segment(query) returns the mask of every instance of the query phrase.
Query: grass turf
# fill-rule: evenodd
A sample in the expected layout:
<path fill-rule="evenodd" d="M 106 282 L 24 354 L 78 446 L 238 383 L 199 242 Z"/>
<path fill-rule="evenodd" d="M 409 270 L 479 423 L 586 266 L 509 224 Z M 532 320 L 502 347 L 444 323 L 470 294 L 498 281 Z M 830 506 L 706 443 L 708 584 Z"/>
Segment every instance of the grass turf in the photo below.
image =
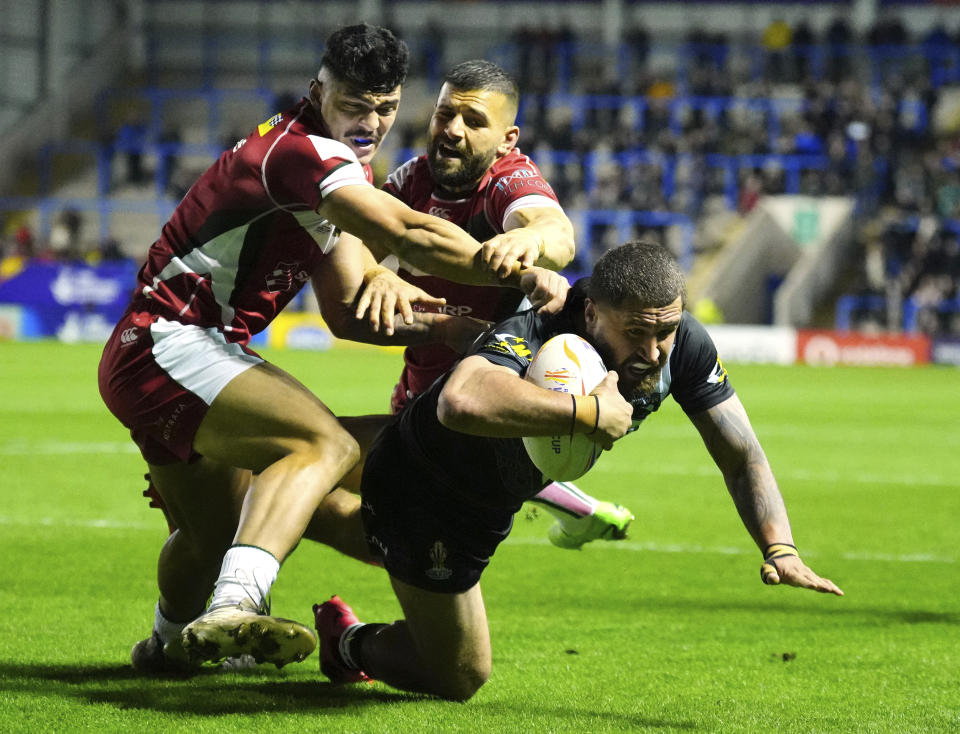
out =
<path fill-rule="evenodd" d="M 380 684 L 335 688 L 319 674 L 315 655 L 302 664 L 243 673 L 206 672 L 188 680 L 137 678 L 128 665 L 129 647 L 149 632 L 155 598 L 154 566 L 166 526 L 140 495 L 143 466 L 126 433 L 101 404 L 96 389 L 97 347 L 38 343 L 0 343 L 0 551 L 4 567 L 0 598 L 0 732 L 85 731 L 565 732 L 679 731 L 914 732 L 960 729 L 960 592 L 955 518 L 960 514 L 959 372 L 951 369 L 823 369 L 736 365 L 729 369 L 778 477 L 805 561 L 845 589 L 842 599 L 759 583 L 759 559 L 695 430 L 672 402 L 612 451 L 578 484 L 590 493 L 627 504 L 638 515 L 627 542 L 593 544 L 581 552 L 555 550 L 544 540 L 549 518 L 528 506 L 483 578 L 494 649 L 493 678 L 469 703 L 453 704 L 398 693 Z M 274 612 L 308 621 L 311 603 L 339 592 L 365 620 L 390 621 L 400 614 L 383 572 L 306 543 L 286 563 L 274 590 Z M 299 377 L 341 414 L 381 413 L 399 367 L 396 351 L 346 350 L 333 353 L 275 352 L 267 355 Z"/>

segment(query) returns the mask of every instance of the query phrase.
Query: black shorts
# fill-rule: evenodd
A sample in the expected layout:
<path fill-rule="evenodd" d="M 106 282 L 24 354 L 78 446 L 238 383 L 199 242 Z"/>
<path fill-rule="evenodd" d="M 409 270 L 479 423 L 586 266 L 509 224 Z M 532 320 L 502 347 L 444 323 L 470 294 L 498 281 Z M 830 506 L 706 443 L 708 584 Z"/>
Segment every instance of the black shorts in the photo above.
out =
<path fill-rule="evenodd" d="M 391 576 L 420 589 L 443 593 L 459 593 L 472 588 L 479 580 L 497 546 L 510 532 L 516 507 L 490 509 L 468 503 L 456 495 L 450 479 L 413 444 L 401 435 L 401 419 L 394 419 L 378 436 L 367 455 L 362 476 L 362 517 L 365 535 L 372 552 L 383 561 L 384 566 Z"/>

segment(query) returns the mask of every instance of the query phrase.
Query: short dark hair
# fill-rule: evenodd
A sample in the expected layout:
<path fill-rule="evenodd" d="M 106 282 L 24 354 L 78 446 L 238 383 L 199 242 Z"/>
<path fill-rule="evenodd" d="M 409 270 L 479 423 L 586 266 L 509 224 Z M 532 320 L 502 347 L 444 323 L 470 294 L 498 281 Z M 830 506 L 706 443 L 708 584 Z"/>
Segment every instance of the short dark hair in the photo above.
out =
<path fill-rule="evenodd" d="M 409 65 L 409 52 L 406 44 L 395 36 L 389 29 L 364 23 L 340 28 L 328 38 L 320 66 L 329 70 L 337 80 L 357 90 L 378 93 L 389 93 L 405 82 Z"/>
<path fill-rule="evenodd" d="M 511 75 L 498 65 L 486 60 L 476 59 L 461 62 L 448 71 L 444 78 L 444 82 L 459 90 L 485 90 L 492 91 L 502 94 L 516 106 L 519 101 L 519 91 L 517 83 Z"/>
<path fill-rule="evenodd" d="M 635 306 L 659 308 L 671 304 L 679 295 L 686 303 L 686 289 L 684 275 L 677 262 L 664 246 L 636 239 L 611 249 L 602 255 L 595 265 L 587 286 L 587 296 L 597 302 L 618 308 L 633 300 Z"/>

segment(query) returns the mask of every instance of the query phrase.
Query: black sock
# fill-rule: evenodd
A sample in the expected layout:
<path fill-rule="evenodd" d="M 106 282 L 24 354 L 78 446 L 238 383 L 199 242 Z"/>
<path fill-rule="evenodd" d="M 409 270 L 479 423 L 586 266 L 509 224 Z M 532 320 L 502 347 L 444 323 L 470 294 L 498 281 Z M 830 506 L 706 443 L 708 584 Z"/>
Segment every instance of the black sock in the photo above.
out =
<path fill-rule="evenodd" d="M 345 650 L 349 658 L 348 665 L 351 661 L 359 671 L 364 669 L 362 658 L 362 645 L 365 639 L 371 634 L 375 634 L 389 625 L 382 623 L 368 623 L 358 627 L 350 637 L 345 641 Z"/>

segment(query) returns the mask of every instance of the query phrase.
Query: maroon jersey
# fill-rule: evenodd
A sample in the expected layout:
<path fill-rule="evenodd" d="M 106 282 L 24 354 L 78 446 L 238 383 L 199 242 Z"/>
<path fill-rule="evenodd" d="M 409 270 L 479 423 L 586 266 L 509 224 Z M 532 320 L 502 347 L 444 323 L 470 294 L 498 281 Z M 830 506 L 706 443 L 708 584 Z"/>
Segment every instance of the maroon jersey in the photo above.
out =
<path fill-rule="evenodd" d="M 317 212 L 324 196 L 344 185 L 372 185 L 372 174 L 347 146 L 330 138 L 326 125 L 305 98 L 291 110 L 275 115 L 222 155 L 194 184 L 163 228 L 159 239 L 152 247 L 138 277 L 138 291 L 130 308 L 203 328 L 214 327 L 222 331 L 229 342 L 245 343 L 252 335 L 264 329 L 311 277 L 317 264 L 337 241 L 338 231 Z"/>
<path fill-rule="evenodd" d="M 531 159 L 515 149 L 494 163 L 471 194 L 463 199 L 451 200 L 437 196 L 425 155 L 409 160 L 390 174 L 383 188 L 413 209 L 446 219 L 458 225 L 481 243 L 512 228 L 511 215 L 519 209 L 529 207 L 560 207 L 555 194 Z M 524 296 L 515 288 L 461 284 L 425 273 L 406 263 L 393 261 L 402 277 L 434 296 L 446 298 L 445 312 L 497 322 L 516 311 Z M 436 378 L 448 370 L 460 356 L 443 345 L 420 345 L 407 348 L 404 353 L 405 366 L 392 402 L 393 411 L 401 409 L 406 400 L 425 391 Z"/>

